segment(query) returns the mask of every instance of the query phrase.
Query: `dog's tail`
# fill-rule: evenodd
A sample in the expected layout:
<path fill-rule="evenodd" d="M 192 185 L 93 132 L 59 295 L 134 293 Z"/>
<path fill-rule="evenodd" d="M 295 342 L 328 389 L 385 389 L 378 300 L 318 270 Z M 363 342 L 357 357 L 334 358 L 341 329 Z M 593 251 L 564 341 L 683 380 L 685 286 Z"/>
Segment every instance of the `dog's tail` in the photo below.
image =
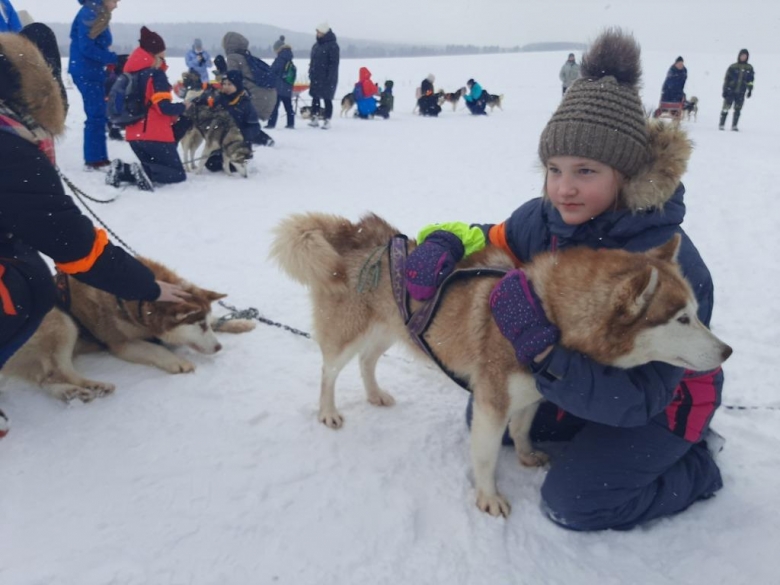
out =
<path fill-rule="evenodd" d="M 326 237 L 331 227 L 348 221 L 336 216 L 318 213 L 292 214 L 280 222 L 274 231 L 275 237 L 269 254 L 290 277 L 300 283 L 312 287 L 323 287 L 334 293 L 344 293 L 347 289 L 346 269 L 342 258 Z"/>

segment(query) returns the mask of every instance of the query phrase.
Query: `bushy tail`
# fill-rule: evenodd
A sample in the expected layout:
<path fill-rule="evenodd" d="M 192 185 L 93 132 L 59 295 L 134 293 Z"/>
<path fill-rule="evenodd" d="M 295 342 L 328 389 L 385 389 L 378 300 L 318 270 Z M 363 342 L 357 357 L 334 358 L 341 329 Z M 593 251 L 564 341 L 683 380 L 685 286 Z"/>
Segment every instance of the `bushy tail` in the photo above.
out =
<path fill-rule="evenodd" d="M 283 271 L 296 281 L 313 288 L 324 288 L 334 293 L 341 293 L 347 291 L 347 286 L 344 262 L 339 254 L 324 235 L 336 231 L 346 220 L 337 216 L 317 213 L 293 214 L 281 221 L 274 231 L 275 237 L 268 255 L 277 262 Z"/>

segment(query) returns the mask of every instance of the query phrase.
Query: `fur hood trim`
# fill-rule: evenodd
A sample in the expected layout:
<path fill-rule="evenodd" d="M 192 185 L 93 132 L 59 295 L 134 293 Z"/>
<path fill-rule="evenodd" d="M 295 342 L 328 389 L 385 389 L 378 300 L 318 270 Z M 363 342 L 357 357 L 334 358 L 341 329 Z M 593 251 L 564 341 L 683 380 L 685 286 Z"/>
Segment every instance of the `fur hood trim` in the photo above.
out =
<path fill-rule="evenodd" d="M 672 197 L 686 170 L 693 148 L 693 144 L 684 131 L 678 127 L 655 120 L 650 120 L 647 127 L 648 137 L 648 161 L 634 177 L 627 181 L 622 190 L 623 203 L 633 212 L 651 208 L 661 208 Z"/>
<path fill-rule="evenodd" d="M 62 135 L 65 128 L 65 109 L 60 88 L 51 70 L 38 49 L 32 42 L 18 34 L 2 33 L 0 37 L 0 54 L 4 55 L 18 74 L 20 79 L 20 86 L 14 94 L 13 100 L 15 104 L 22 107 L 41 127 L 54 136 Z"/>

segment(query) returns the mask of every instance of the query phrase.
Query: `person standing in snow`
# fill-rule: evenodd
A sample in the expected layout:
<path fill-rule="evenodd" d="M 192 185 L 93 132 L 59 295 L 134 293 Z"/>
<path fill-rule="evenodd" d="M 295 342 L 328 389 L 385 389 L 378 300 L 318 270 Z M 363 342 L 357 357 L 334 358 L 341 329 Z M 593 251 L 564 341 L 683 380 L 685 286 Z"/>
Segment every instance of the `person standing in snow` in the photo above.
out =
<path fill-rule="evenodd" d="M 119 0 L 78 0 L 82 6 L 72 24 L 70 36 L 71 41 L 68 71 L 82 96 L 86 118 L 84 129 L 84 161 L 87 169 L 99 169 L 107 167 L 110 163 L 108 158 L 106 133 L 107 127 L 107 111 L 104 91 L 105 69 L 108 64 L 117 64 L 117 54 L 110 50 L 113 39 L 109 26 L 112 14 L 117 7 Z"/>
<path fill-rule="evenodd" d="M 559 74 L 559 78 L 562 84 L 562 92 L 564 95 L 568 88 L 580 75 L 580 65 L 576 63 L 575 53 L 569 53 L 567 60 L 561 68 Z"/>
<path fill-rule="evenodd" d="M 743 49 L 739 52 L 738 60 L 727 69 L 722 90 L 723 104 L 720 118 L 719 129 L 724 130 L 728 112 L 733 104 L 734 110 L 731 130 L 738 131 L 738 123 L 745 98 L 751 98 L 754 81 L 754 71 L 752 65 L 748 64 L 749 54 L 748 49 Z"/>
<path fill-rule="evenodd" d="M 56 168 L 53 140 L 65 131 L 65 110 L 58 84 L 37 47 L 22 35 L 0 32 L 0 189 L 0 292 L 0 368 L 4 365 L 34 333 L 54 304 L 56 292 L 51 272 L 40 254 L 50 257 L 58 269 L 89 285 L 111 293 L 122 299 L 173 302 L 180 301 L 185 294 L 180 287 L 157 281 L 150 270 L 121 248 L 114 246 L 103 229 L 96 228 L 65 193 Z M 8 431 L 7 418 L 0 411 L 0 438 Z"/>
<path fill-rule="evenodd" d="M 209 69 L 213 64 L 210 54 L 204 50 L 201 39 L 195 38 L 192 47 L 185 55 L 185 63 L 190 72 L 197 74 L 200 78 L 201 85 L 209 83 Z"/>
<path fill-rule="evenodd" d="M 658 361 L 627 369 L 606 366 L 558 344 L 560 332 L 539 309 L 532 284 L 519 267 L 499 280 L 490 296 L 491 313 L 500 331 L 512 343 L 518 361 L 529 369 L 544 401 L 533 420 L 532 441 L 565 441 L 568 448 L 553 460 L 540 491 L 544 512 L 554 523 L 572 530 L 630 529 L 654 519 L 679 513 L 698 501 L 712 497 L 724 485 L 714 455 L 722 445 L 722 438 L 708 427 L 721 401 L 724 378 L 722 368 L 699 373 Z M 682 239 L 676 258 L 698 300 L 698 319 L 709 326 L 714 304 L 712 276 L 695 246 L 681 226 L 685 215 L 684 186 L 680 182 L 693 146 L 681 127 L 647 119 L 638 89 L 641 73 L 639 46 L 632 36 L 610 29 L 598 37 L 582 60 L 582 77 L 572 83 L 540 137 L 538 154 L 546 170 L 544 196 L 524 203 L 503 223 L 478 226 L 460 222 L 428 225 L 418 235 L 419 246 L 408 256 L 406 288 L 416 300 L 429 299 L 462 257 L 490 245 L 504 250 L 520 266 L 544 252 L 579 246 L 643 252 L 662 245 L 678 234 Z M 473 402 L 468 403 L 467 422 L 471 424 Z"/>
<path fill-rule="evenodd" d="M 282 35 L 273 45 L 273 49 L 277 56 L 271 66 L 271 70 L 275 77 L 277 90 L 277 102 L 268 121 L 267 128 L 275 128 L 277 121 L 280 104 L 284 105 L 286 113 L 286 129 L 294 129 L 294 111 L 292 103 L 292 94 L 297 72 L 293 62 L 293 55 L 291 47 L 285 43 L 285 37 Z"/>
<path fill-rule="evenodd" d="M 340 58 L 340 49 L 335 36 L 328 23 L 320 23 L 316 29 L 316 41 L 312 48 L 309 66 L 310 94 L 312 98 L 312 115 L 309 125 L 313 127 L 319 127 L 319 119 L 323 120 L 322 129 L 329 129 L 333 111 L 333 101 L 338 83 L 338 73 Z M 320 100 L 324 101 L 324 112 L 321 107 Z"/>
<path fill-rule="evenodd" d="M 670 68 L 662 87 L 661 102 L 672 102 L 679 103 L 683 102 L 685 96 L 684 89 L 687 78 L 687 70 L 682 56 L 678 56 L 674 63 Z"/>

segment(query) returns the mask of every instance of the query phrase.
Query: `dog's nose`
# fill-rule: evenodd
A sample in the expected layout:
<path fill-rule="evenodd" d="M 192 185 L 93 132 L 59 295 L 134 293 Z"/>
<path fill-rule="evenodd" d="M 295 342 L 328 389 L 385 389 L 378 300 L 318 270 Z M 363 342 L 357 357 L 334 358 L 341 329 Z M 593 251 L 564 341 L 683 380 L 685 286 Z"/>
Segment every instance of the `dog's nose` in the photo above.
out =
<path fill-rule="evenodd" d="M 726 361 L 730 356 L 733 352 L 733 350 L 730 346 L 726 345 L 723 350 L 722 353 L 722 361 Z"/>
<path fill-rule="evenodd" d="M 215 353 L 218 352 L 222 349 L 222 345 L 218 343 L 215 347 L 214 351 Z"/>

